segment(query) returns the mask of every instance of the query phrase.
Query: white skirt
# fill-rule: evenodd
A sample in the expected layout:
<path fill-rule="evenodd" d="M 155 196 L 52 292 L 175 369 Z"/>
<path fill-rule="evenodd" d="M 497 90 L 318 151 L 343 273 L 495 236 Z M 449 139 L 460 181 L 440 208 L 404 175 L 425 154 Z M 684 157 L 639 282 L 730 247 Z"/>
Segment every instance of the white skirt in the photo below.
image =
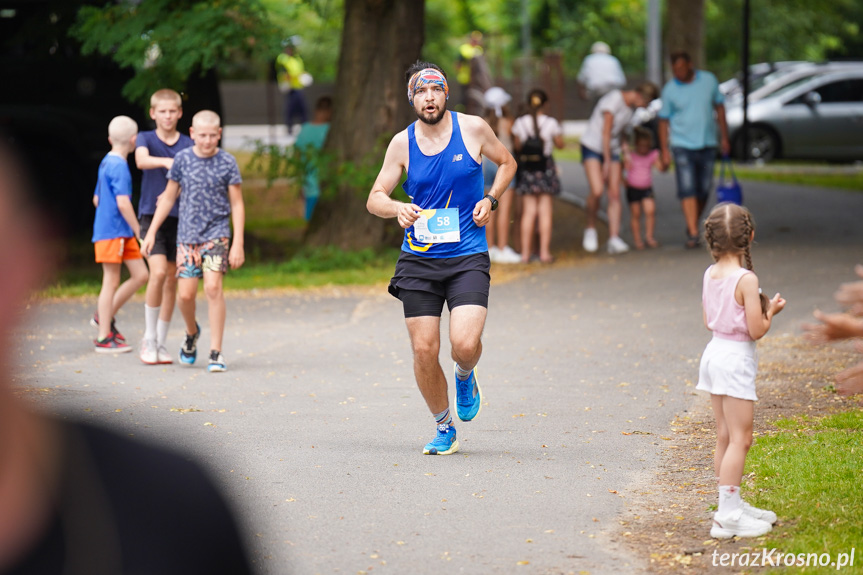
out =
<path fill-rule="evenodd" d="M 725 395 L 736 398 L 757 401 L 755 386 L 757 367 L 756 345 L 755 341 L 735 341 L 714 337 L 707 345 L 702 355 L 699 371 L 699 379 L 696 389 L 709 392 L 714 395 Z"/>

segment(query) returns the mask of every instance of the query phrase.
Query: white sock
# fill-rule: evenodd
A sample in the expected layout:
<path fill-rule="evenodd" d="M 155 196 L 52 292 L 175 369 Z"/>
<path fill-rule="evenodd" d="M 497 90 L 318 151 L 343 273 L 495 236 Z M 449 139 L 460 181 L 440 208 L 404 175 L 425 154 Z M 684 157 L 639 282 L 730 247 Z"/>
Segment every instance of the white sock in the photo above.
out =
<path fill-rule="evenodd" d="M 721 516 L 726 516 L 742 506 L 742 500 L 740 494 L 740 486 L 727 485 L 725 486 L 719 486 L 719 498 L 717 514 Z"/>
<path fill-rule="evenodd" d="M 157 323 L 160 311 L 160 307 L 151 307 L 145 304 L 145 327 L 144 340 L 153 340 L 157 339 Z"/>
<path fill-rule="evenodd" d="M 165 345 L 170 325 L 170 321 L 166 321 L 159 319 L 157 323 L 157 346 L 163 346 Z"/>

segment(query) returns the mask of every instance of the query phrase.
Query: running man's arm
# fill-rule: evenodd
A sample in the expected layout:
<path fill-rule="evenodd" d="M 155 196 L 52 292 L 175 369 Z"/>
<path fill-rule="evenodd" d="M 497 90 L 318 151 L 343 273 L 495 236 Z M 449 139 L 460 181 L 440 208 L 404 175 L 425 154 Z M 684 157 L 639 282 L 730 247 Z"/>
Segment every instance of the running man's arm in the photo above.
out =
<path fill-rule="evenodd" d="M 498 165 L 498 170 L 494 180 L 487 194 L 499 200 L 506 191 L 516 171 L 516 162 L 512 155 L 500 141 L 486 121 L 477 116 L 460 115 L 459 120 L 469 132 L 471 139 L 479 143 L 479 152 L 481 156 L 486 158 Z M 487 224 L 491 217 L 491 201 L 483 198 L 476 205 L 473 212 L 473 219 L 477 226 L 481 227 Z"/>
<path fill-rule="evenodd" d="M 165 190 L 160 196 L 148 231 L 141 245 L 141 251 L 145 256 L 149 256 L 150 251 L 154 244 L 156 233 L 161 225 L 169 215 L 170 211 L 180 194 L 180 188 L 179 183 L 173 180 L 169 180 Z"/>
<path fill-rule="evenodd" d="M 155 156 L 151 156 L 149 150 L 146 146 L 138 146 L 135 151 L 135 160 L 137 168 L 141 170 L 163 168 L 170 169 L 173 164 L 173 158 L 168 158 Z"/>
<path fill-rule="evenodd" d="M 135 214 L 133 204 L 132 206 L 131 197 L 127 195 L 118 195 L 116 198 L 118 210 L 123 217 L 125 221 L 129 224 L 132 229 L 136 239 L 140 240 L 140 226 Z"/>
<path fill-rule="evenodd" d="M 405 130 L 396 135 L 389 144 L 382 167 L 371 189 L 367 203 L 367 208 L 370 213 L 382 218 L 397 218 L 399 225 L 407 230 L 419 217 L 420 207 L 412 203 L 406 203 L 395 200 L 389 197 L 399 182 L 408 162 L 408 150 L 407 131 Z"/>
<path fill-rule="evenodd" d="M 245 210 L 241 184 L 232 184 L 228 186 L 228 191 L 233 227 L 233 237 L 229 253 L 229 263 L 232 269 L 237 269 L 244 264 L 244 238 Z"/>

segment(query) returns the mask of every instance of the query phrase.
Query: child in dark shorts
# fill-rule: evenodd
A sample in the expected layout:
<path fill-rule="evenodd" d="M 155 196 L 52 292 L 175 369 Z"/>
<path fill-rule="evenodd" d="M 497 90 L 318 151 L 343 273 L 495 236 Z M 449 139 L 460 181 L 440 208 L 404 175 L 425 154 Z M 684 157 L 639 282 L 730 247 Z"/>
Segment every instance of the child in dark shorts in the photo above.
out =
<path fill-rule="evenodd" d="M 652 168 L 661 170 L 662 166 L 659 151 L 653 145 L 653 140 L 651 132 L 638 126 L 635 130 L 634 140 L 634 150 L 627 154 L 624 160 L 624 167 L 626 171 L 626 194 L 630 209 L 630 223 L 635 247 L 639 250 L 644 249 L 645 245 L 654 249 L 659 243 L 654 239 L 655 221 L 655 204 L 652 186 Z M 645 236 L 642 242 L 640 220 L 643 212 L 645 221 Z"/>

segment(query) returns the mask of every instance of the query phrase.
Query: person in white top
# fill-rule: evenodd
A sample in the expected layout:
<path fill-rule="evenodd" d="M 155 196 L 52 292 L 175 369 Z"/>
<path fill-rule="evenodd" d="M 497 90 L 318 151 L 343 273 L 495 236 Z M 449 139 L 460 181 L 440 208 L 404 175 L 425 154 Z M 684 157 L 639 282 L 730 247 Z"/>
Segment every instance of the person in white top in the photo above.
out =
<path fill-rule="evenodd" d="M 553 259 L 550 250 L 552 228 L 553 198 L 561 192 L 561 184 L 552 154 L 554 148 L 562 149 L 564 145 L 562 126 L 558 121 L 544 112 L 548 99 L 547 93 L 540 89 L 534 89 L 528 95 L 527 100 L 529 112 L 516 119 L 512 128 L 513 144 L 518 162 L 516 191 L 523 199 L 523 208 L 520 230 L 522 251 L 521 256 L 523 264 L 529 262 L 532 254 L 531 245 L 534 233 L 534 227 L 538 219 L 539 243 L 539 258 L 542 263 L 551 263 Z"/>
<path fill-rule="evenodd" d="M 486 235 L 489 248 L 489 256 L 492 263 L 515 264 L 521 263 L 521 256 L 513 248 L 508 245 L 513 198 L 513 194 L 507 193 L 500 196 L 498 209 L 486 226 Z M 493 87 L 485 92 L 484 102 L 487 108 L 485 118 L 503 145 L 511 152 L 512 148 L 512 136 L 511 132 L 514 119 L 509 104 L 512 99 L 511 95 L 499 87 Z M 487 194 L 493 185 L 497 170 L 497 165 L 484 157 L 483 162 L 483 171 L 485 191 Z M 509 187 L 515 187 L 513 179 Z"/>
<path fill-rule="evenodd" d="M 577 78 L 579 85 L 579 93 L 582 99 L 597 99 L 612 90 L 623 88 L 626 84 L 626 79 L 619 60 L 611 54 L 611 50 L 608 44 L 604 42 L 595 42 L 591 47 L 591 54 L 585 57 L 580 68 Z"/>
<path fill-rule="evenodd" d="M 774 316 L 784 309 L 786 302 L 778 293 L 770 300 L 760 292 L 758 277 L 753 273 L 750 249 L 756 232 L 753 218 L 746 208 L 732 203 L 721 203 L 713 209 L 704 224 L 704 237 L 715 263 L 706 270 L 703 277 L 702 299 L 704 324 L 714 334 L 701 356 L 697 389 L 709 393 L 717 431 L 714 466 L 718 483 L 719 499 L 710 534 L 713 538 L 758 537 L 770 531 L 777 518 L 774 512 L 753 507 L 741 499 L 740 488 L 747 453 L 751 445 L 756 396 L 755 381 L 757 370 L 755 342 L 769 331 Z"/>
<path fill-rule="evenodd" d="M 587 219 L 583 242 L 584 250 L 594 253 L 598 248 L 598 238 L 596 230 L 597 214 L 606 185 L 608 190 L 607 208 L 609 229 L 608 252 L 612 254 L 625 253 L 630 247 L 619 237 L 622 208 L 620 197 L 622 174 L 621 151 L 626 141 L 620 137 L 632 118 L 635 109 L 646 106 L 659 95 L 659 89 L 652 83 L 643 83 L 634 90 L 613 90 L 601 98 L 592 112 L 587 128 L 581 139 L 582 161 L 590 188 L 587 203 Z"/>

